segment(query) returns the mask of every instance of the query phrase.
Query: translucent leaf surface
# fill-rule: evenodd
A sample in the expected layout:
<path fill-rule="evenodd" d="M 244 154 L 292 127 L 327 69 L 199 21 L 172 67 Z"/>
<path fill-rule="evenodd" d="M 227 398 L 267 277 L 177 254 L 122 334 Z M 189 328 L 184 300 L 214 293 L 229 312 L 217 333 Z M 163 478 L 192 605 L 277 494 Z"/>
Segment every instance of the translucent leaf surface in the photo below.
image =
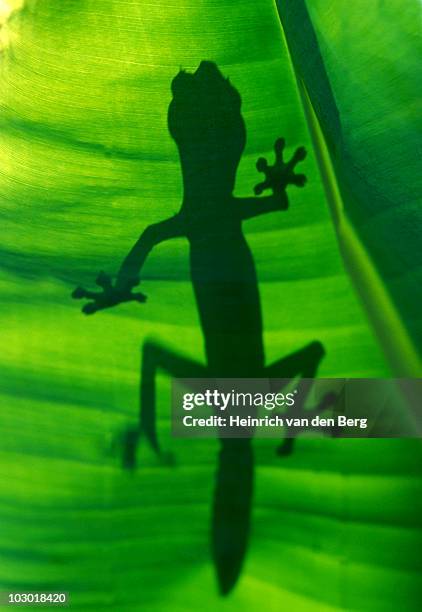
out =
<path fill-rule="evenodd" d="M 167 108 L 171 98 L 170 83 L 181 66 L 193 71 L 204 58 L 215 61 L 240 92 L 249 141 L 237 175 L 236 195 L 250 195 L 257 181 L 256 158 L 270 154 L 276 136 L 285 136 L 289 149 L 305 144 L 310 153 L 303 167 L 309 182 L 304 190 L 290 190 L 290 210 L 246 222 L 245 231 L 257 265 L 264 314 L 266 355 L 268 363 L 318 338 L 328 351 L 319 373 L 325 376 L 385 376 L 390 372 L 343 266 L 333 224 L 276 7 L 271 1 L 132 2 L 43 0 L 15 3 L 2 31 L 0 111 L 0 177 L 2 229 L 0 322 L 2 327 L 0 442 L 0 581 L 2 588 L 70 591 L 73 609 L 161 610 L 220 609 L 263 610 L 416 609 L 420 590 L 421 445 L 404 441 L 299 441 L 293 457 L 283 460 L 275 455 L 275 441 L 258 442 L 252 540 L 241 580 L 225 601 L 218 597 L 209 550 L 210 513 L 217 449 L 216 442 L 171 439 L 169 431 L 169 380 L 159 377 L 159 434 L 164 448 L 174 451 L 176 466 L 161 465 L 143 444 L 139 452 L 139 469 L 131 475 L 121 469 L 118 434 L 137 419 L 140 349 L 148 335 L 203 361 L 202 337 L 189 278 L 187 243 L 182 239 L 164 244 L 150 255 L 141 286 L 150 299 L 146 305 L 128 304 L 86 319 L 69 295 L 76 284 L 91 285 L 100 268 L 115 274 L 122 258 L 146 226 L 179 210 L 182 192 L 178 153 L 167 131 Z"/>

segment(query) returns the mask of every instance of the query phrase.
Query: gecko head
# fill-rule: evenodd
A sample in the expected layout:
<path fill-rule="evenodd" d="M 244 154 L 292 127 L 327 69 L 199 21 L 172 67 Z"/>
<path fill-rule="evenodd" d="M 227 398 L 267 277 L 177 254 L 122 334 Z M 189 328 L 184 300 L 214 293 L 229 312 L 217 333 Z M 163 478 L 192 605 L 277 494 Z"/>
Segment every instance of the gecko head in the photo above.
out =
<path fill-rule="evenodd" d="M 241 98 L 239 93 L 229 80 L 224 77 L 215 63 L 208 61 L 202 61 L 196 71 L 192 73 L 181 70 L 172 81 L 171 89 L 173 96 L 168 113 L 168 125 L 170 133 L 179 148 L 182 164 L 195 167 L 201 164 L 212 172 L 212 168 L 233 180 L 246 140 L 246 131 L 241 112 Z"/>

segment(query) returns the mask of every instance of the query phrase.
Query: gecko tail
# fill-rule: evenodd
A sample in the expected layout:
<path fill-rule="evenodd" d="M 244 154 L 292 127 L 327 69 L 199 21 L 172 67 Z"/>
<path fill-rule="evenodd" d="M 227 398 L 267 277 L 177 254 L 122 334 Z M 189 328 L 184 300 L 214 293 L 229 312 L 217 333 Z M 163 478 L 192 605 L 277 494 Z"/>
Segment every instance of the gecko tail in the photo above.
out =
<path fill-rule="evenodd" d="M 253 455 L 251 439 L 221 439 L 221 449 L 219 455 L 212 521 L 212 553 L 220 594 L 224 596 L 229 594 L 236 584 L 241 572 L 249 541 L 253 487 Z"/>

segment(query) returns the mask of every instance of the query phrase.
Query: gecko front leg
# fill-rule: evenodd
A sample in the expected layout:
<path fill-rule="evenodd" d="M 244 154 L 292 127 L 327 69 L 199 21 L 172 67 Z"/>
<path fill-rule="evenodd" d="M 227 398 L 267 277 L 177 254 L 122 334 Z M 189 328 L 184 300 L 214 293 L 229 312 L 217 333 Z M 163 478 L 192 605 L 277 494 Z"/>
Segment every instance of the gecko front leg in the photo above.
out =
<path fill-rule="evenodd" d="M 275 155 L 275 162 L 271 166 L 265 158 L 259 158 L 256 165 L 257 169 L 265 175 L 265 180 L 255 186 L 254 191 L 257 196 L 261 195 L 265 190 L 270 190 L 272 193 L 263 197 L 241 198 L 235 198 L 241 219 L 244 220 L 268 213 L 279 211 L 286 211 L 289 206 L 289 202 L 287 194 L 287 187 L 290 185 L 295 185 L 302 188 L 306 182 L 306 178 L 304 174 L 295 174 L 295 166 L 306 157 L 306 151 L 304 147 L 297 148 L 290 161 L 285 163 L 283 159 L 283 153 L 285 146 L 285 141 L 282 137 L 275 141 L 274 147 Z"/>
<path fill-rule="evenodd" d="M 282 138 L 278 138 L 274 144 L 275 162 L 271 166 L 265 158 L 259 158 L 256 165 L 258 171 L 265 175 L 265 180 L 255 186 L 254 191 L 256 195 L 260 195 L 266 190 L 270 189 L 275 194 L 280 194 L 284 192 L 287 186 L 291 184 L 302 188 L 306 182 L 306 178 L 304 174 L 296 174 L 295 169 L 296 165 L 305 159 L 307 153 L 304 147 L 298 147 L 289 162 L 284 162 L 283 155 L 286 141 Z"/>
<path fill-rule="evenodd" d="M 142 292 L 132 293 L 132 289 L 139 283 L 138 277 L 127 283 L 125 289 L 118 289 L 113 285 L 111 276 L 101 271 L 96 280 L 96 283 L 103 291 L 91 291 L 79 286 L 73 291 L 72 296 L 75 299 L 87 299 L 92 301 L 85 304 L 82 309 L 85 314 L 89 315 L 103 309 L 112 307 L 123 302 L 136 301 L 139 303 L 143 303 L 148 299 Z"/>

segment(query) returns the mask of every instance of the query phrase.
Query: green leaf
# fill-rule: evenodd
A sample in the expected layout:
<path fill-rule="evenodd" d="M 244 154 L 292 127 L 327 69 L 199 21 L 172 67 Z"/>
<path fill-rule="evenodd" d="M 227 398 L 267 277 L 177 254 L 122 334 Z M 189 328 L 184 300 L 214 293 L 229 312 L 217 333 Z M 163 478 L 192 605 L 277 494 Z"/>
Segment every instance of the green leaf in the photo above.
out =
<path fill-rule="evenodd" d="M 421 12 L 420 3 L 415 0 L 402 9 L 400 2 L 371 4 L 356 1 L 352 7 L 343 8 L 334 2 L 315 2 L 279 0 L 278 7 L 295 67 L 319 159 L 342 253 L 391 364 L 399 376 L 419 376 L 422 370 L 420 357 L 422 344 L 420 302 L 422 297 L 420 233 L 422 228 L 421 196 L 422 188 L 419 167 L 418 135 L 422 126 L 422 116 L 415 94 L 422 86 L 417 58 L 421 50 L 420 28 Z"/>
<path fill-rule="evenodd" d="M 236 180 L 235 195 L 249 196 L 259 179 L 255 166 L 258 157 L 271 155 L 274 139 L 284 135 L 290 152 L 302 144 L 310 151 L 304 169 L 309 182 L 303 190 L 290 188 L 290 210 L 247 221 L 244 229 L 257 266 L 263 310 L 266 358 L 269 363 L 318 338 L 328 351 L 319 373 L 324 376 L 388 376 L 390 370 L 344 269 L 320 171 L 291 62 L 275 7 L 271 1 L 142 2 L 34 0 L 16 3 L 2 30 L 0 109 L 0 177 L 2 225 L 0 323 L 2 327 L 0 441 L 0 589 L 69 591 L 74 609 L 162 610 L 215 609 L 269 610 L 418 609 L 421 530 L 421 448 L 417 441 L 299 440 L 293 457 L 283 460 L 275 455 L 276 441 L 257 442 L 253 534 L 240 582 L 227 600 L 219 598 L 209 550 L 210 514 L 218 447 L 214 441 L 171 439 L 169 428 L 169 380 L 164 374 L 158 378 L 159 438 L 165 449 L 174 452 L 176 466 L 162 465 L 142 443 L 135 473 L 122 471 L 119 435 L 138 419 L 140 348 L 150 335 L 193 359 L 204 360 L 202 335 L 189 276 L 187 243 L 180 239 L 160 245 L 148 258 L 140 288 L 150 297 L 146 305 L 126 304 L 86 319 L 69 295 L 76 285 L 92 286 L 100 269 L 115 275 L 121 261 L 145 227 L 179 211 L 182 186 L 177 149 L 167 130 L 167 110 L 171 98 L 170 83 L 181 67 L 194 71 L 203 59 L 215 61 L 241 94 L 248 139 Z M 404 213 L 400 190 L 416 179 L 412 169 L 402 166 L 392 201 Z M 344 4 L 358 28 L 363 12 Z M 318 102 L 308 82 L 302 77 L 318 115 Z M 368 161 L 367 180 L 379 181 Z M 407 133 L 407 116 L 395 125 Z M 417 338 L 416 327 L 407 327 L 409 337 Z M 383 144 L 373 143 L 380 158 Z"/>

